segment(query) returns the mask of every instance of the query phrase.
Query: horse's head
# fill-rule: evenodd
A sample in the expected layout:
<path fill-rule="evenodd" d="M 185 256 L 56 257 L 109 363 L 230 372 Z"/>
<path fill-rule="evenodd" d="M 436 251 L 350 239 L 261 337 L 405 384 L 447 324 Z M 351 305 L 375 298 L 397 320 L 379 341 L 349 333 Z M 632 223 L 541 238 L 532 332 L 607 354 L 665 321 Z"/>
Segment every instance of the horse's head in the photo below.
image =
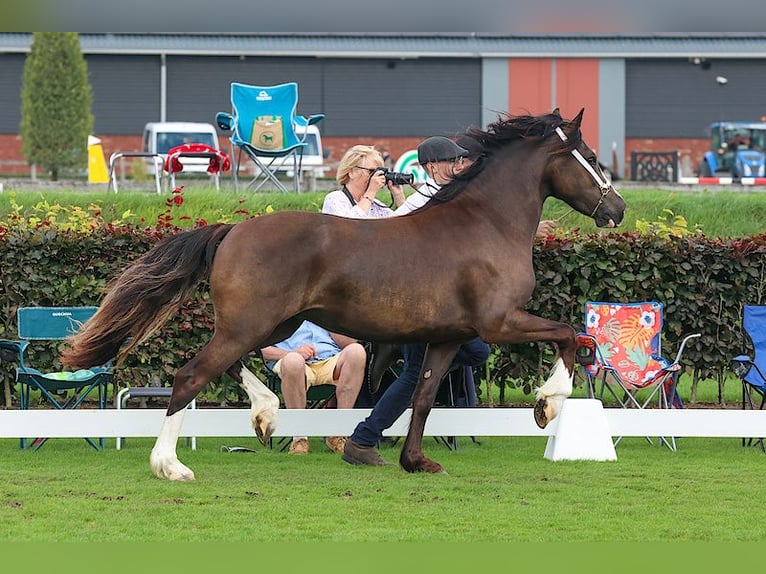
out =
<path fill-rule="evenodd" d="M 568 122 L 562 120 L 561 126 L 556 127 L 551 138 L 556 141 L 556 151 L 548 164 L 544 178 L 550 194 L 568 204 L 576 210 L 592 218 L 598 227 L 614 227 L 620 224 L 624 215 L 625 203 L 622 197 L 605 176 L 595 153 L 583 140 L 580 129 L 584 108 L 574 119 Z M 558 116 L 558 108 L 552 113 Z"/>

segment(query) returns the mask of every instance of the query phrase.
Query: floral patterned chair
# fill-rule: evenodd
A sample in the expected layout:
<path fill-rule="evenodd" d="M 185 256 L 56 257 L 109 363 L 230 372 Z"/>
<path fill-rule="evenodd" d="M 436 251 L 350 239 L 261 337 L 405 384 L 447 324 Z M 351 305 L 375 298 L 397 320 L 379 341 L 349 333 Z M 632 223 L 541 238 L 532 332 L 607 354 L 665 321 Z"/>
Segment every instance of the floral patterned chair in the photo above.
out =
<path fill-rule="evenodd" d="M 701 334 L 689 335 L 683 339 L 677 356 L 672 362 L 661 355 L 661 336 L 663 324 L 663 305 L 658 302 L 617 303 L 611 302 L 587 302 L 585 308 L 585 332 L 578 334 L 578 362 L 584 367 L 589 397 L 603 399 L 604 391 L 608 391 L 623 408 L 647 408 L 654 400 L 659 408 L 683 408 L 683 404 L 677 392 L 677 383 L 682 370 L 680 359 L 687 341 Z M 659 439 L 670 448 L 675 451 L 675 440 L 662 437 Z"/>

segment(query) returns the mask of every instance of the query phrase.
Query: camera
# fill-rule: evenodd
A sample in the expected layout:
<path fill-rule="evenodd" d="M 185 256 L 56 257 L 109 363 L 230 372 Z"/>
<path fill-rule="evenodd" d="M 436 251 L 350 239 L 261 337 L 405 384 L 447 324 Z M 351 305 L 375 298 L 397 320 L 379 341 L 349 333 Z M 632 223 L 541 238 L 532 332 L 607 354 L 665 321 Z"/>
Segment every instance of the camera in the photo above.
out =
<path fill-rule="evenodd" d="M 380 167 L 376 170 L 384 173 L 386 182 L 390 182 L 394 185 L 403 185 L 407 184 L 412 185 L 414 182 L 414 175 L 410 173 L 395 172 L 390 170 L 386 167 Z"/>

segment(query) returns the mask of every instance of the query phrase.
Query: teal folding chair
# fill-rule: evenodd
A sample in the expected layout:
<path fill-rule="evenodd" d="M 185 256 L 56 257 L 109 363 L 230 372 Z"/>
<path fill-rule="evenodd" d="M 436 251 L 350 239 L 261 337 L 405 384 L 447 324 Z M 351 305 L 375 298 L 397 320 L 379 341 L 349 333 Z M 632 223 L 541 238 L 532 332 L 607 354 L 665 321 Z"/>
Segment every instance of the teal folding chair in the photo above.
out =
<path fill-rule="evenodd" d="M 18 329 L 18 340 L 0 340 L 0 350 L 4 350 L 4 359 L 10 357 L 17 362 L 16 381 L 19 385 L 20 410 L 30 410 L 32 391 L 39 391 L 41 397 L 58 410 L 77 409 L 93 391 L 98 391 L 98 409 L 106 409 L 108 385 L 114 378 L 110 363 L 70 372 L 60 371 L 41 371 L 31 366 L 29 352 L 30 342 L 61 341 L 77 332 L 86 321 L 97 311 L 98 307 L 26 307 L 17 309 Z M 52 362 L 56 355 L 56 347 L 36 345 L 35 360 L 48 360 Z M 95 450 L 103 450 L 105 446 L 103 437 L 98 439 L 98 445 L 92 438 L 84 438 Z M 30 445 L 36 451 L 46 442 L 48 438 L 37 438 Z M 20 438 L 20 448 L 26 448 L 26 438 Z"/>
<path fill-rule="evenodd" d="M 243 155 L 255 164 L 255 175 L 246 187 L 257 191 L 270 181 L 279 191 L 289 191 L 278 177 L 278 171 L 290 169 L 293 174 L 292 182 L 294 191 L 299 192 L 303 152 L 307 145 L 305 138 L 308 130 L 296 130 L 319 123 L 325 114 L 315 114 L 308 117 L 297 116 L 298 86 L 293 82 L 271 86 L 257 86 L 233 82 L 231 86 L 232 113 L 220 112 L 216 114 L 216 123 L 221 130 L 230 131 L 231 154 L 234 164 L 232 171 L 236 190 L 239 186 L 238 174 L 242 165 Z"/>

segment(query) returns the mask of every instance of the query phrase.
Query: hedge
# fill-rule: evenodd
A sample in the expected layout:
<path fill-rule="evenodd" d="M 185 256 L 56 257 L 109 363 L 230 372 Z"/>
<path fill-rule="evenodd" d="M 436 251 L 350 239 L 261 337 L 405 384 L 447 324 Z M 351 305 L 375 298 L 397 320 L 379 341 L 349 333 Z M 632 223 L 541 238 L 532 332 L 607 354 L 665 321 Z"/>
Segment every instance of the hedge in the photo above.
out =
<path fill-rule="evenodd" d="M 531 313 L 572 324 L 578 330 L 582 330 L 585 301 L 625 301 L 656 300 L 665 304 L 665 326 L 663 334 L 663 355 L 674 357 L 682 337 L 697 331 L 703 336 L 690 342 L 684 353 L 684 362 L 693 378 L 693 390 L 701 379 L 717 379 L 721 387 L 732 357 L 747 349 L 741 330 L 741 309 L 744 304 L 763 304 L 766 300 L 766 235 L 726 240 L 706 238 L 702 235 L 661 237 L 637 233 L 608 233 L 566 237 L 551 236 L 534 246 L 537 286 L 527 308 Z M 83 229 L 63 229 L 45 222 L 0 227 L 0 338 L 16 339 L 16 309 L 20 306 L 97 305 L 107 281 L 165 235 L 181 231 L 170 224 L 144 228 L 105 224 Z M 116 384 L 144 384 L 151 381 L 170 384 L 173 373 L 207 342 L 213 328 L 213 310 L 204 284 L 173 320 L 130 355 L 115 377 Z M 553 355 L 549 344 L 495 346 L 485 376 L 490 384 L 523 386 L 527 391 L 545 377 Z M 206 394 L 222 403 L 244 398 L 227 376 L 212 383 Z M 34 364 L 56 364 L 58 350 L 53 345 L 31 357 Z M 7 381 L 13 378 L 13 365 L 2 363 L 0 373 Z"/>

